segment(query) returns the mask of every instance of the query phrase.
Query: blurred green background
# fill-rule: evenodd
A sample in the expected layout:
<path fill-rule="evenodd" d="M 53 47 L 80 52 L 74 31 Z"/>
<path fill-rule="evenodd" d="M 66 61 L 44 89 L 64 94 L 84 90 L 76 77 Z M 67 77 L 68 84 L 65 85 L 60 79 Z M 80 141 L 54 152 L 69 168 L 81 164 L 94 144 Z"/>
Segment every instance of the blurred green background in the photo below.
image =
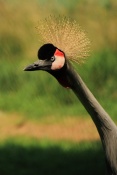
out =
<path fill-rule="evenodd" d="M 71 90 L 67 90 L 60 86 L 56 80 L 48 74 L 44 72 L 24 72 L 23 68 L 37 59 L 37 51 L 39 47 L 39 37 L 35 28 L 38 24 L 38 20 L 51 14 L 65 16 L 75 19 L 82 27 L 85 31 L 91 42 L 91 55 L 83 65 L 75 65 L 75 67 L 89 88 L 116 123 L 116 119 L 117 109 L 116 105 L 117 97 L 117 83 L 116 79 L 117 75 L 116 61 L 117 49 L 117 1 L 115 0 L 63 0 L 38 0 L 30 1 L 26 0 L 22 1 L 10 0 L 0 0 L 0 115 L 1 123 L 4 116 L 3 112 L 8 119 L 14 112 L 16 116 L 22 116 L 22 122 L 30 120 L 33 122 L 46 122 L 47 117 L 52 116 L 52 122 L 50 117 L 50 123 L 53 122 L 53 117 L 55 123 L 68 117 L 75 118 L 81 118 L 86 119 L 90 117 L 80 103 Z M 1 140 L 0 153 L 0 173 L 5 175 L 10 174 L 26 175 L 33 174 L 65 174 L 75 175 L 78 174 L 104 174 L 104 158 L 102 155 L 102 149 L 99 141 L 89 141 L 71 143 L 71 141 L 66 142 L 65 140 L 55 142 L 54 140 L 39 139 L 19 137 L 9 137 Z"/>

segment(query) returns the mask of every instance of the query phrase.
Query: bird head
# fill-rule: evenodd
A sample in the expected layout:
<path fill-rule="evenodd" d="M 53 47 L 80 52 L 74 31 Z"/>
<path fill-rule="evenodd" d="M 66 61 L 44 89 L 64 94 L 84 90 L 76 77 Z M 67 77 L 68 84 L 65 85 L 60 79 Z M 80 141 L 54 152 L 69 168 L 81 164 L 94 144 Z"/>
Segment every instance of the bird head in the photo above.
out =
<path fill-rule="evenodd" d="M 40 42 L 43 45 L 39 48 L 38 53 L 38 61 L 37 61 L 23 69 L 26 71 L 43 70 L 48 72 L 55 77 L 62 86 L 67 87 L 71 87 L 70 82 L 69 84 L 68 69 L 70 68 L 70 64 L 69 60 L 78 63 L 82 63 L 89 52 L 89 46 L 90 42 L 83 31 L 81 29 L 77 22 L 66 18 L 57 18 L 53 16 L 51 16 L 46 19 L 39 22 L 37 29 L 38 33 L 40 37 Z"/>
<path fill-rule="evenodd" d="M 55 77 L 62 86 L 66 87 L 70 87 L 70 85 L 68 81 L 66 76 L 67 62 L 64 52 L 59 49 L 52 44 L 48 43 L 46 44 L 45 44 L 39 48 L 38 53 L 38 60 L 32 64 L 31 64 L 24 69 L 26 71 L 32 71 L 41 70 L 46 71 Z"/>

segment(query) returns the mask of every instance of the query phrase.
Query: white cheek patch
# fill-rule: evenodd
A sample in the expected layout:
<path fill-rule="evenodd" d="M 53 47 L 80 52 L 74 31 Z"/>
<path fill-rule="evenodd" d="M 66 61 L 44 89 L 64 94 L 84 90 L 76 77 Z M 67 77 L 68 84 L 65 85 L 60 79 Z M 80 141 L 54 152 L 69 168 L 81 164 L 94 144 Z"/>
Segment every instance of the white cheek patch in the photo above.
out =
<path fill-rule="evenodd" d="M 56 70 L 60 69 L 64 66 L 65 62 L 65 60 L 64 56 L 55 56 L 55 60 L 52 64 L 51 68 L 52 70 Z"/>

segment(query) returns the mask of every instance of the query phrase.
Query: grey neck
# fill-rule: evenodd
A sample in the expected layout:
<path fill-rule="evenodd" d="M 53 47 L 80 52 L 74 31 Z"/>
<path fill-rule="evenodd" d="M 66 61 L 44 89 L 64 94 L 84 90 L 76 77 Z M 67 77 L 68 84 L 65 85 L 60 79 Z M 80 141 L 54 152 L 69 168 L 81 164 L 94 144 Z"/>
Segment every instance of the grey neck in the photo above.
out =
<path fill-rule="evenodd" d="M 109 130 L 110 130 L 114 129 L 112 128 L 117 126 L 115 124 L 105 110 L 102 107 L 91 92 L 85 84 L 79 75 L 73 68 L 70 62 L 67 70 L 68 80 L 71 86 L 71 88 L 79 99 L 85 108 L 92 118 L 95 124 L 100 135 L 101 136 L 102 136 L 103 128 L 105 128 Z"/>
<path fill-rule="evenodd" d="M 67 70 L 67 78 L 71 87 L 71 88 L 79 99 L 91 117 L 94 122 L 100 136 L 105 154 L 106 161 L 107 165 L 108 173 L 110 175 L 117 175 L 117 128 L 115 124 L 108 114 L 107 113 L 98 102 L 96 99 L 87 87 L 81 78 L 78 73 L 77 74 L 70 63 L 68 63 Z"/>

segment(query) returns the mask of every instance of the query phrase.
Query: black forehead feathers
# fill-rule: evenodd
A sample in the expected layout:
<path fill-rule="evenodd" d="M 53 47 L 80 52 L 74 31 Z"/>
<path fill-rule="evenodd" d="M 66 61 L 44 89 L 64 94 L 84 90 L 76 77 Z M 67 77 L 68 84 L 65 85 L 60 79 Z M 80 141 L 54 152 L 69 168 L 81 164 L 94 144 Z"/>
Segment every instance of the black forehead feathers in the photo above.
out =
<path fill-rule="evenodd" d="M 49 44 L 45 44 L 39 48 L 38 53 L 38 58 L 42 60 L 49 59 L 53 56 L 57 48 L 52 44 L 48 43 Z"/>

